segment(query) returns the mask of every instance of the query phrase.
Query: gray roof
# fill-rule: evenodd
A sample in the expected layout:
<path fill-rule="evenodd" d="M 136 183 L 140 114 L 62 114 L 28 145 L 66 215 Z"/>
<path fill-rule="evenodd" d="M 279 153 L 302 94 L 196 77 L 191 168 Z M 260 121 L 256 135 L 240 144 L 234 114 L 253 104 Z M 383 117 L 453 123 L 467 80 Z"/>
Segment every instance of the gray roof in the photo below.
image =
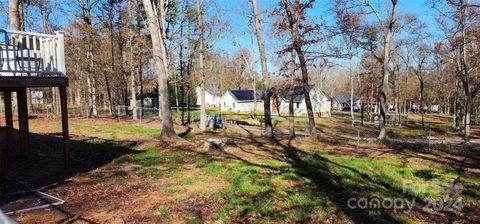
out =
<path fill-rule="evenodd" d="M 236 101 L 253 101 L 254 99 L 254 91 L 252 90 L 229 90 L 229 91 Z M 262 91 L 257 90 L 256 93 L 256 99 L 258 100 L 262 100 L 263 98 L 261 92 Z"/>
<path fill-rule="evenodd" d="M 294 87 L 293 94 L 294 98 L 294 102 L 299 102 L 303 101 L 305 97 L 304 92 L 303 86 L 299 85 L 298 85 Z M 283 89 L 280 93 L 280 97 L 284 100 L 288 100 L 289 98 L 290 89 L 286 88 L 287 89 Z M 309 91 L 316 87 L 314 86 L 316 85 L 309 85 Z M 330 98 L 322 89 L 321 91 L 326 97 L 330 99 Z"/>
<path fill-rule="evenodd" d="M 337 94 L 333 97 L 333 101 L 334 100 L 339 103 L 341 104 L 342 103 L 350 103 L 350 94 L 346 93 L 339 93 Z M 354 99 L 355 101 L 355 96 Z"/>

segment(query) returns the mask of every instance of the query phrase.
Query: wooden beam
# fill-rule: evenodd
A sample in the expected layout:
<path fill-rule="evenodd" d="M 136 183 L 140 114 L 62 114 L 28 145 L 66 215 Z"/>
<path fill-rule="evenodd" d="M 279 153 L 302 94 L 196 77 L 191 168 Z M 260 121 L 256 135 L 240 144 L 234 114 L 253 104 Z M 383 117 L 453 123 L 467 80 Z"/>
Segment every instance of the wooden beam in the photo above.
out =
<path fill-rule="evenodd" d="M 13 120 L 12 99 L 12 92 L 7 90 L 4 93 L 5 114 L 6 126 L 6 132 L 7 136 L 6 143 L 7 147 L 6 148 L 9 152 L 13 152 L 13 151 L 15 140 L 13 133 L 14 129 L 13 124 Z"/>
<path fill-rule="evenodd" d="M 59 87 L 61 105 L 62 125 L 63 138 L 64 160 L 64 166 L 65 174 L 68 174 L 69 166 L 70 155 L 69 146 L 69 134 L 68 121 L 67 98 L 66 87 Z"/>
<path fill-rule="evenodd" d="M 28 112 L 27 97 L 26 88 L 20 88 L 18 89 L 17 89 L 18 111 L 19 126 L 20 140 L 20 153 L 22 156 L 29 157 L 30 155 L 30 140 L 29 131 L 28 116 Z"/>
<path fill-rule="evenodd" d="M 68 78 L 66 77 L 8 77 L 2 76 L 4 77 L 0 77 L 0 88 L 13 88 L 34 87 L 59 87 L 68 86 Z"/>

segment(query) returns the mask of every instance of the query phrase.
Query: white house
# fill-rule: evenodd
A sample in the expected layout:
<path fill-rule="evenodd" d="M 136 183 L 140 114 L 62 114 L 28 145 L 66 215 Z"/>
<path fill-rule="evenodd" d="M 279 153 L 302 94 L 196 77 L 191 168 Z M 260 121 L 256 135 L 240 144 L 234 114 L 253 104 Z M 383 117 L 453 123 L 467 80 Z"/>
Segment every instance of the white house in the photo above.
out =
<path fill-rule="evenodd" d="M 311 85 L 309 92 L 311 100 L 312 106 L 313 111 L 317 117 L 330 117 L 331 113 L 331 98 L 321 90 L 313 85 Z M 307 109 L 304 95 L 303 86 L 295 86 L 293 94 L 294 100 L 294 116 L 303 116 L 307 115 Z M 289 115 L 289 90 L 286 89 L 281 91 L 275 103 L 272 103 L 273 107 L 273 111 L 281 115 Z"/>
<path fill-rule="evenodd" d="M 221 104 L 220 109 L 223 111 L 248 112 L 252 112 L 254 108 L 254 90 L 227 90 L 221 98 Z M 263 101 L 261 95 L 257 91 L 256 111 L 263 111 Z"/>
<path fill-rule="evenodd" d="M 220 107 L 221 97 L 217 95 L 210 91 L 206 90 L 205 91 L 205 102 L 206 106 L 211 107 Z M 199 106 L 201 105 L 201 89 L 199 86 L 195 88 L 197 99 L 196 105 Z"/>
<path fill-rule="evenodd" d="M 339 111 L 346 110 L 350 110 L 351 99 L 350 94 L 346 93 L 339 93 L 332 97 L 332 106 L 334 110 L 341 110 Z M 359 97 L 354 96 L 354 103 L 353 110 L 355 111 L 359 111 L 361 107 L 362 102 L 357 98 Z M 363 103 L 364 105 L 367 103 Z"/>
<path fill-rule="evenodd" d="M 140 94 L 136 94 L 136 104 L 137 108 L 140 108 L 142 105 L 141 101 L 143 98 L 143 107 L 146 108 L 159 108 L 158 94 L 154 93 L 144 93 L 142 97 Z M 133 104 L 134 106 L 133 100 L 130 95 L 128 98 L 130 103 L 129 106 L 129 110 L 133 109 Z"/>
<path fill-rule="evenodd" d="M 44 102 L 44 92 L 40 89 L 33 89 L 30 91 L 31 99 L 31 103 L 34 104 L 43 104 Z"/>

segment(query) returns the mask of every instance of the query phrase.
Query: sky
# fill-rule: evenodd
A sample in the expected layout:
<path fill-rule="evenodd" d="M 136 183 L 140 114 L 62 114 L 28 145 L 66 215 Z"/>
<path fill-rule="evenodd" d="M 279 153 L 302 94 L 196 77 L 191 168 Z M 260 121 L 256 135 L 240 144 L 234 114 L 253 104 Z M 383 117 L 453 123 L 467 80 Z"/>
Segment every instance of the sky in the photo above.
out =
<path fill-rule="evenodd" d="M 251 4 L 249 0 L 203 0 L 208 4 L 213 4 L 217 7 L 207 7 L 205 14 L 206 16 L 215 15 L 222 20 L 227 20 L 230 25 L 228 30 L 218 38 L 212 50 L 221 53 L 234 53 L 240 48 L 245 48 L 249 49 L 254 57 L 259 60 L 257 43 L 253 27 L 248 25 L 247 15 L 251 15 Z M 264 35 L 270 70 L 274 71 L 278 70 L 278 57 L 276 53 L 280 47 L 278 38 L 272 35 L 271 30 L 271 26 L 272 18 L 268 16 L 268 12 L 275 8 L 278 1 L 274 0 L 258 0 L 259 4 L 259 8 L 263 22 Z M 398 11 L 399 15 L 406 13 L 411 13 L 417 15 L 420 19 L 428 25 L 428 30 L 434 38 L 439 32 L 438 26 L 435 20 L 435 10 L 432 10 L 428 3 L 429 0 L 399 0 Z M 330 24 L 334 23 L 332 10 L 333 0 L 316 0 L 314 7 L 308 11 L 308 15 L 314 19 L 322 19 L 326 21 Z M 57 24 L 63 24 L 74 19 L 73 9 L 68 0 L 51 0 L 63 6 L 61 10 L 54 13 L 52 17 L 55 19 Z M 0 22 L 0 28 L 7 28 L 8 14 L 8 0 L 0 0 L 1 17 Z M 389 7 L 388 0 L 371 0 L 377 9 L 381 14 L 382 18 L 386 18 Z M 373 22 L 377 22 L 372 13 L 367 19 Z M 257 63 L 257 70 L 260 71 L 260 63 Z"/>
<path fill-rule="evenodd" d="M 216 50 L 226 52 L 234 52 L 238 50 L 239 46 L 251 49 L 258 59 L 258 49 L 254 35 L 248 31 L 253 29 L 248 27 L 248 23 L 245 14 L 250 13 L 250 3 L 246 0 L 218 0 L 217 4 L 227 19 L 230 20 L 232 31 L 218 40 Z M 437 13 L 428 3 L 429 0 L 399 0 L 398 9 L 398 14 L 410 13 L 416 15 L 419 19 L 427 24 L 427 30 L 434 37 L 438 36 L 440 33 L 435 17 Z M 268 17 L 268 12 L 275 8 L 277 1 L 263 0 L 259 0 L 259 8 L 261 12 L 261 16 L 265 24 L 263 23 L 265 40 L 267 48 L 267 53 L 271 70 L 279 70 L 275 62 L 279 60 L 275 51 L 278 50 L 274 47 L 278 45 L 276 38 L 269 33 L 269 28 L 272 21 Z M 325 19 L 330 24 L 334 24 L 332 8 L 333 0 L 316 0 L 314 7 L 307 12 L 311 17 Z M 385 13 L 389 11 L 389 5 L 386 5 L 387 0 L 372 0 L 372 2 L 381 14 L 382 18 L 388 17 Z M 367 19 L 376 23 L 377 19 L 371 14 Z M 260 66 L 257 62 L 257 70 L 260 71 Z M 254 41 L 252 46 L 252 37 Z"/>

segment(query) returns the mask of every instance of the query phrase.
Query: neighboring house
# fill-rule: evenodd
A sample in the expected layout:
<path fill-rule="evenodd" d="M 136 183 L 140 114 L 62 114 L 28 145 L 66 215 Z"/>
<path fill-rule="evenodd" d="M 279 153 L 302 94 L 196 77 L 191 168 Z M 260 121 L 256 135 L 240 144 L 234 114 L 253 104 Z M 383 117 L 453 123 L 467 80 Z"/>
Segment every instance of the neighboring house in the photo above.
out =
<path fill-rule="evenodd" d="M 254 90 L 227 90 L 223 95 L 220 100 L 221 104 L 220 109 L 223 111 L 248 112 L 252 112 L 254 107 Z M 257 111 L 263 111 L 263 101 L 259 91 L 257 91 L 257 95 L 256 108 Z"/>
<path fill-rule="evenodd" d="M 350 94 L 344 93 L 339 93 L 332 97 L 332 108 L 335 110 L 339 110 L 341 111 L 346 110 L 350 110 L 351 106 L 351 99 Z M 357 99 L 358 98 L 354 96 L 354 105 L 353 107 L 354 111 L 359 111 L 360 109 L 361 101 Z"/>
<path fill-rule="evenodd" d="M 205 103 L 207 107 L 219 107 L 220 105 L 221 100 L 221 96 L 219 96 L 215 94 L 211 91 L 205 90 Z M 199 106 L 201 105 L 201 89 L 200 87 L 196 87 L 195 91 L 196 91 L 197 100 L 196 105 Z"/>
<path fill-rule="evenodd" d="M 146 108 L 154 108 L 158 109 L 159 107 L 158 94 L 156 93 L 144 93 L 143 95 L 143 107 Z M 140 94 L 137 94 L 136 97 L 137 105 L 136 103 L 137 108 L 140 108 L 142 106 L 141 104 L 141 100 L 142 98 Z M 129 109 L 132 109 L 133 101 L 131 97 L 132 96 L 128 97 L 129 101 L 130 104 Z"/>
<path fill-rule="evenodd" d="M 320 89 L 311 84 L 309 92 L 311 100 L 312 106 L 313 111 L 316 117 L 331 117 L 331 98 L 325 93 Z M 296 86 L 294 89 L 294 116 L 307 116 L 307 110 L 304 93 L 303 86 Z M 277 96 L 273 103 L 273 112 L 282 115 L 289 115 L 289 91 L 286 89 L 280 92 L 279 97 Z"/>
<path fill-rule="evenodd" d="M 44 92 L 40 89 L 31 89 L 30 93 L 31 99 L 31 103 L 34 104 L 43 104 L 44 102 Z"/>

